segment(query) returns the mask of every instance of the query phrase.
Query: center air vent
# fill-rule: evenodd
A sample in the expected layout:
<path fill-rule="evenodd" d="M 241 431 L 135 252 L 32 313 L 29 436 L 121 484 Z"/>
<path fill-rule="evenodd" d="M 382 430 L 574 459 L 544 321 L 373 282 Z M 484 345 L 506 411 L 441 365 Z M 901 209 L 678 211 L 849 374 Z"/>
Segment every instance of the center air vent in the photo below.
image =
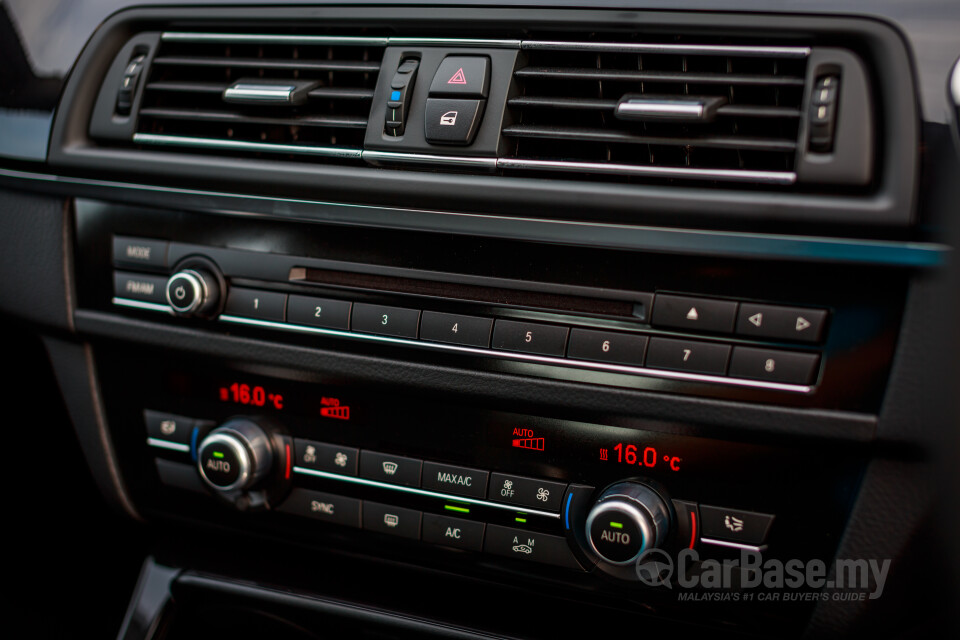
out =
<path fill-rule="evenodd" d="M 627 176 L 694 178 L 788 184 L 796 181 L 796 160 L 801 128 L 809 48 L 801 47 L 746 46 L 592 42 L 584 43 L 527 41 L 522 44 L 527 56 L 514 73 L 517 94 L 508 101 L 512 122 L 502 132 L 512 144 L 512 152 L 498 164 L 505 169 L 573 172 Z"/>
<path fill-rule="evenodd" d="M 134 141 L 139 144 L 349 158 L 359 158 L 384 46 L 384 38 L 317 37 L 167 32 L 162 35 L 159 49 L 153 58 L 141 102 Z"/>

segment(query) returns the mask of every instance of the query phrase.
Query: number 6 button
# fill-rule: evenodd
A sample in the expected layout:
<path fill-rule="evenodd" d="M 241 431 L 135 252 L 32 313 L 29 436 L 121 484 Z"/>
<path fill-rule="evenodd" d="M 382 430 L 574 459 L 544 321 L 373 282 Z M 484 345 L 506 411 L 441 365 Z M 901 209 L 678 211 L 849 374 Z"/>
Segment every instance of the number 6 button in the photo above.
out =
<path fill-rule="evenodd" d="M 644 354 L 648 339 L 644 336 L 621 333 L 573 329 L 571 333 L 567 356 L 572 359 L 613 363 L 637 366 L 643 365 Z"/>

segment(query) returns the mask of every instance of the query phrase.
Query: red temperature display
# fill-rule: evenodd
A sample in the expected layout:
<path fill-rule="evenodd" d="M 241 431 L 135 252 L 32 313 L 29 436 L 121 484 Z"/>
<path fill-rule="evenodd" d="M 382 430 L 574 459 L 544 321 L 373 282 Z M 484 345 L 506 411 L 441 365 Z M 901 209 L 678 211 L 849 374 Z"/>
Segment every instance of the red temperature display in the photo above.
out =
<path fill-rule="evenodd" d="M 682 458 L 661 453 L 653 446 L 640 446 L 631 444 L 617 443 L 611 451 L 605 448 L 600 450 L 600 459 L 604 461 L 611 460 L 622 463 L 653 469 L 659 468 L 676 472 L 680 470 Z"/>
<path fill-rule="evenodd" d="M 282 395 L 278 393 L 267 392 L 264 387 L 237 382 L 219 388 L 219 399 L 223 402 L 229 402 L 247 406 L 264 407 L 282 410 L 284 405 L 284 400 Z"/>

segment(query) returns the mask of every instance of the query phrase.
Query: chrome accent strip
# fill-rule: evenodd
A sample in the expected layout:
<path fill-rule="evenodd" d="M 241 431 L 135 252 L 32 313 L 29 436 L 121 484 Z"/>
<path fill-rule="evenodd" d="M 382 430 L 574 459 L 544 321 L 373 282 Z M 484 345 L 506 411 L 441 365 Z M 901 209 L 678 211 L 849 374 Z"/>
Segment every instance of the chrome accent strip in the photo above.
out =
<path fill-rule="evenodd" d="M 542 516 L 557 519 L 561 517 L 560 513 L 556 513 L 524 508 L 518 505 L 511 505 L 416 488 L 390 484 L 358 477 L 347 476 L 295 466 L 292 470 L 296 473 L 367 486 L 391 490 L 423 496 L 501 509 L 521 513 Z"/>
<path fill-rule="evenodd" d="M 622 175 L 642 175 L 675 178 L 693 178 L 724 181 L 750 181 L 764 184 L 789 185 L 796 183 L 797 176 L 796 172 L 775 172 L 744 170 L 704 169 L 678 167 L 674 168 L 668 167 L 640 166 L 606 163 L 554 161 L 499 158 L 496 167 L 503 169 L 550 170 L 577 172 L 592 172 Z"/>
<path fill-rule="evenodd" d="M 627 53 L 708 55 L 713 54 L 750 57 L 766 57 L 803 58 L 810 56 L 811 47 L 802 47 L 752 46 L 637 43 L 574 42 L 558 41 L 533 41 L 523 40 L 520 49 L 531 50 L 551 50 L 617 52 Z"/>
<path fill-rule="evenodd" d="M 700 542 L 704 544 L 742 550 L 757 552 L 761 552 L 766 549 L 766 545 L 751 545 L 708 538 L 701 537 Z"/>
<path fill-rule="evenodd" d="M 253 101 L 267 103 L 277 103 L 286 104 L 292 102 L 293 93 L 297 89 L 296 85 L 278 85 L 243 83 L 238 82 L 226 88 L 223 93 L 223 100 L 228 101 Z"/>
<path fill-rule="evenodd" d="M 476 167 L 481 167 L 493 170 L 497 168 L 498 158 L 488 157 L 448 156 L 429 154 L 394 152 L 370 150 L 363 150 L 361 157 L 368 162 L 391 162 L 449 166 Z"/>
<path fill-rule="evenodd" d="M 162 41 L 173 41 L 193 43 L 226 43 L 235 42 L 277 44 L 323 45 L 330 46 L 386 46 L 389 39 L 385 37 L 320 36 L 261 34 L 202 33 L 180 32 L 164 32 L 161 36 Z"/>
<path fill-rule="evenodd" d="M 317 205 L 348 210 L 367 209 L 385 213 L 430 214 L 464 219 L 549 227 L 565 227 L 612 231 L 620 235 L 630 232 L 643 233 L 644 243 L 614 243 L 614 248 L 647 249 L 666 251 L 693 251 L 750 258 L 769 257 L 800 260 L 831 261 L 904 267 L 930 268 L 942 266 L 953 248 L 943 244 L 928 242 L 906 242 L 778 234 L 687 229 L 528 217 L 513 215 L 498 215 L 345 203 L 341 202 L 221 192 L 73 177 L 0 168 L 0 178 L 34 181 L 47 184 L 116 189 L 197 197 L 213 197 L 234 200 L 242 207 L 244 202 L 282 203 L 287 207 L 295 205 Z M 275 218 L 277 215 L 232 209 L 218 209 L 219 214 Z M 331 219 L 336 223 L 354 223 L 353 216 Z M 398 224 L 394 226 L 422 230 L 422 227 Z M 151 303 L 132 302 L 131 307 Z M 161 305 L 156 310 L 169 311 Z M 392 216 L 398 221 L 404 216 Z"/>
<path fill-rule="evenodd" d="M 198 138 L 139 133 L 135 133 L 132 140 L 136 144 L 217 149 L 227 149 L 262 152 L 359 159 L 361 155 L 361 150 L 350 148 L 315 147 L 266 143 L 259 143 L 231 140 Z"/>
<path fill-rule="evenodd" d="M 635 116 L 651 116 L 660 118 L 669 117 L 677 117 L 688 119 L 698 120 L 703 116 L 705 108 L 702 102 L 689 102 L 658 100 L 650 100 L 645 102 L 631 101 L 619 103 L 616 108 L 616 115 Z"/>
<path fill-rule="evenodd" d="M 172 315 L 174 314 L 173 309 L 166 305 L 135 300 L 118 297 L 112 298 L 112 303 L 115 305 L 144 310 L 166 313 Z"/>
<path fill-rule="evenodd" d="M 387 44 L 390 46 L 439 46 L 446 45 L 458 47 L 463 46 L 494 48 L 519 49 L 523 43 L 519 40 L 481 39 L 463 38 L 465 39 L 449 38 L 398 37 L 389 37 Z"/>
<path fill-rule="evenodd" d="M 697 382 L 706 382 L 800 393 L 809 393 L 813 390 L 811 386 L 767 382 L 690 373 L 592 362 L 557 357 L 543 356 L 453 345 L 385 336 L 313 327 L 227 315 L 220 315 L 219 320 L 223 322 L 336 337 L 348 338 L 392 344 L 457 352 L 544 364 L 593 369 L 595 370 Z"/>
<path fill-rule="evenodd" d="M 171 450 L 186 453 L 190 453 L 190 447 L 189 445 L 177 443 L 155 438 L 147 438 L 147 444 L 153 447 Z"/>
<path fill-rule="evenodd" d="M 960 60 L 959 58 L 953 69 L 951 84 L 952 96 L 955 106 L 960 108 Z"/>

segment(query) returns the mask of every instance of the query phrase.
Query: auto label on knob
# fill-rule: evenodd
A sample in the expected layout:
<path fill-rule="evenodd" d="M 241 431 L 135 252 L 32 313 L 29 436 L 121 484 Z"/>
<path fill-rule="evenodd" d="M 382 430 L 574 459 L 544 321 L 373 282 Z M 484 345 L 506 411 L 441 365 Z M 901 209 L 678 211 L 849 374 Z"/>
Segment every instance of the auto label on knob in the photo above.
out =
<path fill-rule="evenodd" d="M 226 446 L 219 441 L 208 445 L 201 450 L 200 461 L 204 475 L 211 484 L 223 488 L 230 487 L 237 483 L 241 472 L 242 462 L 234 447 Z"/>
<path fill-rule="evenodd" d="M 645 546 L 644 534 L 635 523 L 631 515 L 618 509 L 610 509 L 594 519 L 591 525 L 590 534 L 593 546 L 599 554 L 608 560 L 615 563 L 623 563 L 631 561 L 642 552 Z"/>

